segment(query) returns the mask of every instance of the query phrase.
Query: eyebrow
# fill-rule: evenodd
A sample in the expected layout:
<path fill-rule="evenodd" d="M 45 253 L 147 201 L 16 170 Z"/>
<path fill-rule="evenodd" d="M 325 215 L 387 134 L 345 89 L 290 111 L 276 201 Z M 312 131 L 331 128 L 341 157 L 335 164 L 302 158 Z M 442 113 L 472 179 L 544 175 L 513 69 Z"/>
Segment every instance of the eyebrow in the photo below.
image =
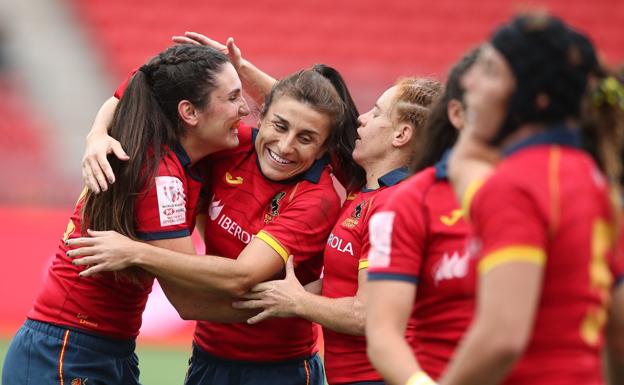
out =
<path fill-rule="evenodd" d="M 242 92 L 241 88 L 237 88 L 233 90 L 228 93 L 228 95 L 232 95 L 237 94 Z"/>
<path fill-rule="evenodd" d="M 300 133 L 301 134 L 314 135 L 312 136 L 320 137 L 319 133 L 313 130 L 304 128 Z M 272 114 L 283 124 L 287 126 L 291 125 L 290 124 L 288 120 L 276 113 Z"/>

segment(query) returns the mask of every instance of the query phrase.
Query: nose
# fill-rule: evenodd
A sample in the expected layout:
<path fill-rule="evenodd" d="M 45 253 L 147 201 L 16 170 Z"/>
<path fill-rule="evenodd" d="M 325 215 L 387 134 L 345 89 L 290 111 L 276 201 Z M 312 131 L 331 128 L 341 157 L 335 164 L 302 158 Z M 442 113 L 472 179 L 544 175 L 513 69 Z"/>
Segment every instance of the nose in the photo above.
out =
<path fill-rule="evenodd" d="M 365 126 L 366 124 L 366 120 L 365 118 L 368 113 L 365 113 L 358 116 L 357 121 L 360 126 Z"/>
<path fill-rule="evenodd" d="M 283 135 L 280 139 L 278 143 L 278 147 L 280 154 L 285 156 L 293 153 L 295 148 L 295 144 L 296 136 L 295 134 L 289 131 Z"/>
<path fill-rule="evenodd" d="M 239 107 L 239 115 L 241 116 L 245 116 L 249 115 L 250 111 L 249 107 L 244 97 L 241 97 L 241 103 Z"/>

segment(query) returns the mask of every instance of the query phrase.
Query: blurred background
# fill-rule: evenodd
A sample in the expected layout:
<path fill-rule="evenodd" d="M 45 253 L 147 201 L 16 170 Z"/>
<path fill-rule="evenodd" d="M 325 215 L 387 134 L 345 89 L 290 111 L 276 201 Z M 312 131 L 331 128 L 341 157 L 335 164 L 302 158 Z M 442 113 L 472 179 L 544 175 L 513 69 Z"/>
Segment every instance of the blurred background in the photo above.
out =
<path fill-rule="evenodd" d="M 334 66 L 343 74 L 362 113 L 370 109 L 377 97 L 399 77 L 412 75 L 429 76 L 444 80 L 446 71 L 467 50 L 486 38 L 491 30 L 517 12 L 527 8 L 544 8 L 592 36 L 605 63 L 616 65 L 624 63 L 624 0 L 553 0 L 549 1 L 463 0 L 265 0 L 243 1 L 217 0 L 1 0 L 0 10 L 0 240 L 4 255 L 0 271 L 0 360 L 4 355 L 7 343 L 23 321 L 63 232 L 73 205 L 82 187 L 80 164 L 85 136 L 100 105 L 111 95 L 120 81 L 134 68 L 169 45 L 171 36 L 186 31 L 198 31 L 221 42 L 232 35 L 245 57 L 276 78 L 315 63 L 324 63 Z M 181 321 L 166 301 L 161 291 L 156 289 L 149 302 L 140 339 L 143 380 L 145 385 L 182 383 L 191 338 L 192 324 Z"/>

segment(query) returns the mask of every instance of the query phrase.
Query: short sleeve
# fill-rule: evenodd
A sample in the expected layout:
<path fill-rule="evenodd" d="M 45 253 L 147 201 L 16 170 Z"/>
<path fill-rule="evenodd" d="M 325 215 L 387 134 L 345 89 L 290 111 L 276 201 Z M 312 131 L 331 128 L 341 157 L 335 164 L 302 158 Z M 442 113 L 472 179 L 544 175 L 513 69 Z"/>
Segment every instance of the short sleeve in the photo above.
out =
<path fill-rule="evenodd" d="M 296 188 L 296 194 L 280 213 L 259 232 L 256 236 L 270 245 L 286 261 L 289 255 L 294 255 L 296 265 L 303 264 L 312 264 L 316 266 L 310 271 L 320 271 L 322 264 L 322 255 L 328 236 L 337 219 L 340 207 L 339 199 L 329 177 L 323 179 L 318 185 L 306 182 L 300 182 L 308 186 Z M 318 278 L 317 274 L 312 274 L 316 276 L 301 277 L 297 275 L 300 280 L 308 282 Z M 308 269 L 301 269 L 301 271 L 308 271 Z M 330 182 L 325 184 L 325 179 Z"/>
<path fill-rule="evenodd" d="M 476 238 L 480 243 L 480 257 L 478 265 L 478 270 L 481 275 L 502 264 L 513 262 L 525 262 L 543 265 L 546 260 L 546 252 L 548 229 L 547 218 L 540 211 L 537 205 L 538 199 L 527 189 L 523 187 L 520 181 L 493 177 L 484 184 L 476 194 L 470 207 L 470 217 Z"/>
<path fill-rule="evenodd" d="M 187 219 L 188 194 L 185 175 L 174 165 L 168 165 L 164 159 L 159 168 L 158 175 L 148 184 L 149 188 L 138 196 L 135 203 L 135 214 L 137 222 L 137 232 L 140 239 L 144 241 L 177 238 L 190 236 L 191 231 Z"/>
<path fill-rule="evenodd" d="M 425 242 L 427 235 L 427 231 L 422 204 L 422 196 L 414 194 L 408 189 L 402 188 L 393 194 L 385 205 L 376 213 L 372 216 L 369 225 L 370 250 L 368 254 L 369 269 L 368 274 L 368 280 L 397 280 L 417 283 L 425 249 Z M 410 201 L 409 205 L 403 204 Z"/>

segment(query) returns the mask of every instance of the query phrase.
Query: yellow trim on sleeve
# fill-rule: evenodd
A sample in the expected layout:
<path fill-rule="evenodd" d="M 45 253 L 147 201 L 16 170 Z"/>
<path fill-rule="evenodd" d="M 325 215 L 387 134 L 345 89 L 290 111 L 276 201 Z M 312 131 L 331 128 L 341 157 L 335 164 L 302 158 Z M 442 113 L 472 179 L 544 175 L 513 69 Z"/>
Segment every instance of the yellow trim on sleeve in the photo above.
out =
<path fill-rule="evenodd" d="M 365 260 L 360 260 L 358 266 L 358 270 L 360 270 L 365 269 L 369 267 L 369 262 L 366 258 Z"/>
<path fill-rule="evenodd" d="M 266 243 L 278 253 L 286 263 L 288 259 L 289 254 L 285 247 L 282 246 L 277 239 L 276 239 L 271 235 L 267 232 L 262 230 L 255 236 L 262 240 Z"/>
<path fill-rule="evenodd" d="M 546 261 L 546 254 L 544 250 L 538 247 L 521 245 L 515 245 L 502 248 L 488 255 L 481 260 L 478 265 L 479 274 L 484 274 L 490 271 L 500 265 L 512 262 L 522 262 L 531 263 L 539 265 L 544 265 Z"/>
<path fill-rule="evenodd" d="M 461 208 L 466 218 L 469 218 L 470 210 L 470 206 L 472 203 L 474 197 L 483 184 L 485 180 L 483 179 L 477 179 L 470 182 L 465 191 L 462 197 L 461 202 Z"/>

